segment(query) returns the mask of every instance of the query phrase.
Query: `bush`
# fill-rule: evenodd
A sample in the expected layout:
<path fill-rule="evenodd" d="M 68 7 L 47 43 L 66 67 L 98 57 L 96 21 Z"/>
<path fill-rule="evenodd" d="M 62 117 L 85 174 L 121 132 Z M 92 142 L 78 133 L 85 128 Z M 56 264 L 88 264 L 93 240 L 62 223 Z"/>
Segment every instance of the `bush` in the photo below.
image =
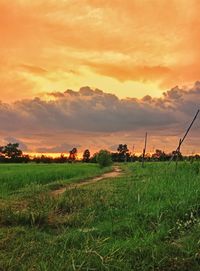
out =
<path fill-rule="evenodd" d="M 111 153 L 109 151 L 105 150 L 100 150 L 97 156 L 97 162 L 100 166 L 101 167 L 106 167 L 111 165 L 112 163 Z"/>

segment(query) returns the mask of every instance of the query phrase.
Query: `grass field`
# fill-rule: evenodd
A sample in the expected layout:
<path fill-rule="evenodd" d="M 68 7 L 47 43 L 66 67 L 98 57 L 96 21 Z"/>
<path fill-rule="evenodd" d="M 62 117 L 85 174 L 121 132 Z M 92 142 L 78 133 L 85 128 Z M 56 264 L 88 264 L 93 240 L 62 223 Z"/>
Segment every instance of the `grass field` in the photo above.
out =
<path fill-rule="evenodd" d="M 16 196 L 16 193 L 25 193 L 32 191 L 44 189 L 48 189 L 49 187 L 54 188 L 63 184 L 77 181 L 81 179 L 86 179 L 92 176 L 96 176 L 109 169 L 101 169 L 97 166 L 93 164 L 83 164 L 77 163 L 79 164 L 0 164 L 0 197 L 6 197 L 10 195 Z"/>
<path fill-rule="evenodd" d="M 0 172 L 1 201 L 0 206 L 0 270 L 26 271 L 31 270 L 52 271 L 63 270 L 128 270 L 166 270 L 195 271 L 200 269 L 200 165 L 196 162 L 192 164 L 180 162 L 176 171 L 174 164 L 168 165 L 164 163 L 147 163 L 143 170 L 140 163 L 132 163 L 122 166 L 124 173 L 121 177 L 106 180 L 90 185 L 68 190 L 62 195 L 58 197 L 52 197 L 49 191 L 65 184 L 96 175 L 103 171 L 96 165 L 0 165 Z"/>

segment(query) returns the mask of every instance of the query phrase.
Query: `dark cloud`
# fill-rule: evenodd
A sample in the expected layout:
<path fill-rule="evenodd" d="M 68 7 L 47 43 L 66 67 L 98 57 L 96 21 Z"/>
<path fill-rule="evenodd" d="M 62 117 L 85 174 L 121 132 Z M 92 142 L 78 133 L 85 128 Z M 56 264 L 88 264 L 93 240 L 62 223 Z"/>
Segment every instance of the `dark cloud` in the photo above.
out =
<path fill-rule="evenodd" d="M 129 131 L 136 130 L 145 127 L 149 129 L 158 129 L 170 127 L 172 125 L 177 125 L 188 119 L 195 111 L 199 107 L 200 101 L 200 91 L 199 84 L 197 83 L 189 90 L 181 89 L 176 87 L 167 92 L 160 98 L 153 98 L 150 96 L 145 96 L 142 100 L 128 98 L 120 100 L 117 96 L 98 90 L 93 90 L 88 87 L 81 88 L 79 92 L 70 91 L 51 93 L 55 100 L 47 101 L 37 98 L 30 100 L 22 100 L 10 105 L 0 103 L 0 121 L 1 127 L 5 130 L 28 129 L 45 132 L 46 131 L 54 133 L 58 130 L 63 131 L 71 130 L 97 132 L 106 132 Z"/>
<path fill-rule="evenodd" d="M 129 134 L 147 130 L 153 134 L 161 135 L 167 135 L 172 134 L 181 136 L 200 104 L 200 82 L 196 82 L 191 88 L 182 88 L 176 87 L 164 93 L 161 98 L 154 98 L 150 96 L 146 96 L 142 99 L 129 98 L 125 99 L 120 99 L 116 96 L 112 94 L 106 93 L 101 90 L 88 87 L 81 88 L 80 91 L 67 90 L 64 92 L 57 92 L 51 93 L 53 99 L 48 101 L 38 98 L 18 101 L 12 104 L 8 104 L 0 103 L 0 122 L 1 128 L 5 133 L 27 135 L 42 134 L 53 135 L 57 138 L 58 133 L 68 134 L 68 139 L 72 134 L 81 133 L 90 133 L 90 138 L 92 133 L 97 139 L 100 133 L 105 135 L 121 133 L 121 132 Z M 44 142 L 44 148 L 37 148 L 37 151 L 44 152 L 61 152 L 66 151 L 73 147 L 73 143 L 77 146 L 83 146 L 81 136 L 79 136 L 79 140 L 73 142 L 73 138 L 66 144 L 56 144 L 51 142 L 51 147 L 46 147 Z M 193 129 L 196 134 L 200 129 L 198 120 Z M 111 146 L 115 144 L 111 138 L 103 143 Z M 61 142 L 67 142 L 63 138 Z"/>

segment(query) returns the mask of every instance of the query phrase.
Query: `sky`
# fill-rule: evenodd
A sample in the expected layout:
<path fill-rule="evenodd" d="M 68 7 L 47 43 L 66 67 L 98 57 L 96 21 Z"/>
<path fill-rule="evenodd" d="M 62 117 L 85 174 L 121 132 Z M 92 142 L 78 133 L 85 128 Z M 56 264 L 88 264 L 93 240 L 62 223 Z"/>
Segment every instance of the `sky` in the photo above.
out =
<path fill-rule="evenodd" d="M 101 148 L 116 150 L 118 143 L 127 143 L 131 151 L 142 151 L 144 134 L 147 130 L 149 134 L 149 153 L 159 148 L 169 151 L 175 149 L 178 142 L 199 106 L 200 102 L 200 47 L 199 39 L 200 35 L 200 1 L 196 0 L 91 0 L 47 0 L 0 0 L 0 41 L 0 144 L 18 141 L 25 152 L 54 153 L 66 152 L 75 146 L 81 151 L 87 148 L 96 151 Z M 200 152 L 198 141 L 200 129 L 199 119 L 193 129 L 183 148 L 184 153 Z"/>

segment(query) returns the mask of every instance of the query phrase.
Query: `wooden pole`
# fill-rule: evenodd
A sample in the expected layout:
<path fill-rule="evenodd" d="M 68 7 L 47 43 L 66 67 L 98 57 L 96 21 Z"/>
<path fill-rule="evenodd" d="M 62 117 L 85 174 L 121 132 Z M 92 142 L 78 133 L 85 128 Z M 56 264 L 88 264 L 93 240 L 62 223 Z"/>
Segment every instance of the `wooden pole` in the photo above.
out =
<path fill-rule="evenodd" d="M 176 150 L 172 156 L 172 157 L 169 162 L 170 164 L 176 154 L 181 151 L 180 150 L 182 144 L 187 136 L 189 132 L 192 127 L 192 126 L 194 123 L 200 111 L 200 110 L 198 110 L 189 126 L 185 133 L 183 137 L 183 139 L 180 139 L 179 144 Z"/>
<path fill-rule="evenodd" d="M 147 142 L 147 133 L 146 131 L 145 138 L 144 147 L 143 151 L 142 162 L 142 167 L 144 167 L 145 157 L 146 150 Z"/>
<path fill-rule="evenodd" d="M 179 158 L 180 157 L 180 146 L 179 149 L 177 150 L 176 157 L 176 170 L 177 170 Z M 182 139 L 180 137 L 179 143 L 179 147 L 181 144 Z"/>
<path fill-rule="evenodd" d="M 135 147 L 133 144 L 132 151 L 132 156 L 131 160 L 133 163 L 134 158 L 133 160 L 134 155 L 134 151 Z"/>

